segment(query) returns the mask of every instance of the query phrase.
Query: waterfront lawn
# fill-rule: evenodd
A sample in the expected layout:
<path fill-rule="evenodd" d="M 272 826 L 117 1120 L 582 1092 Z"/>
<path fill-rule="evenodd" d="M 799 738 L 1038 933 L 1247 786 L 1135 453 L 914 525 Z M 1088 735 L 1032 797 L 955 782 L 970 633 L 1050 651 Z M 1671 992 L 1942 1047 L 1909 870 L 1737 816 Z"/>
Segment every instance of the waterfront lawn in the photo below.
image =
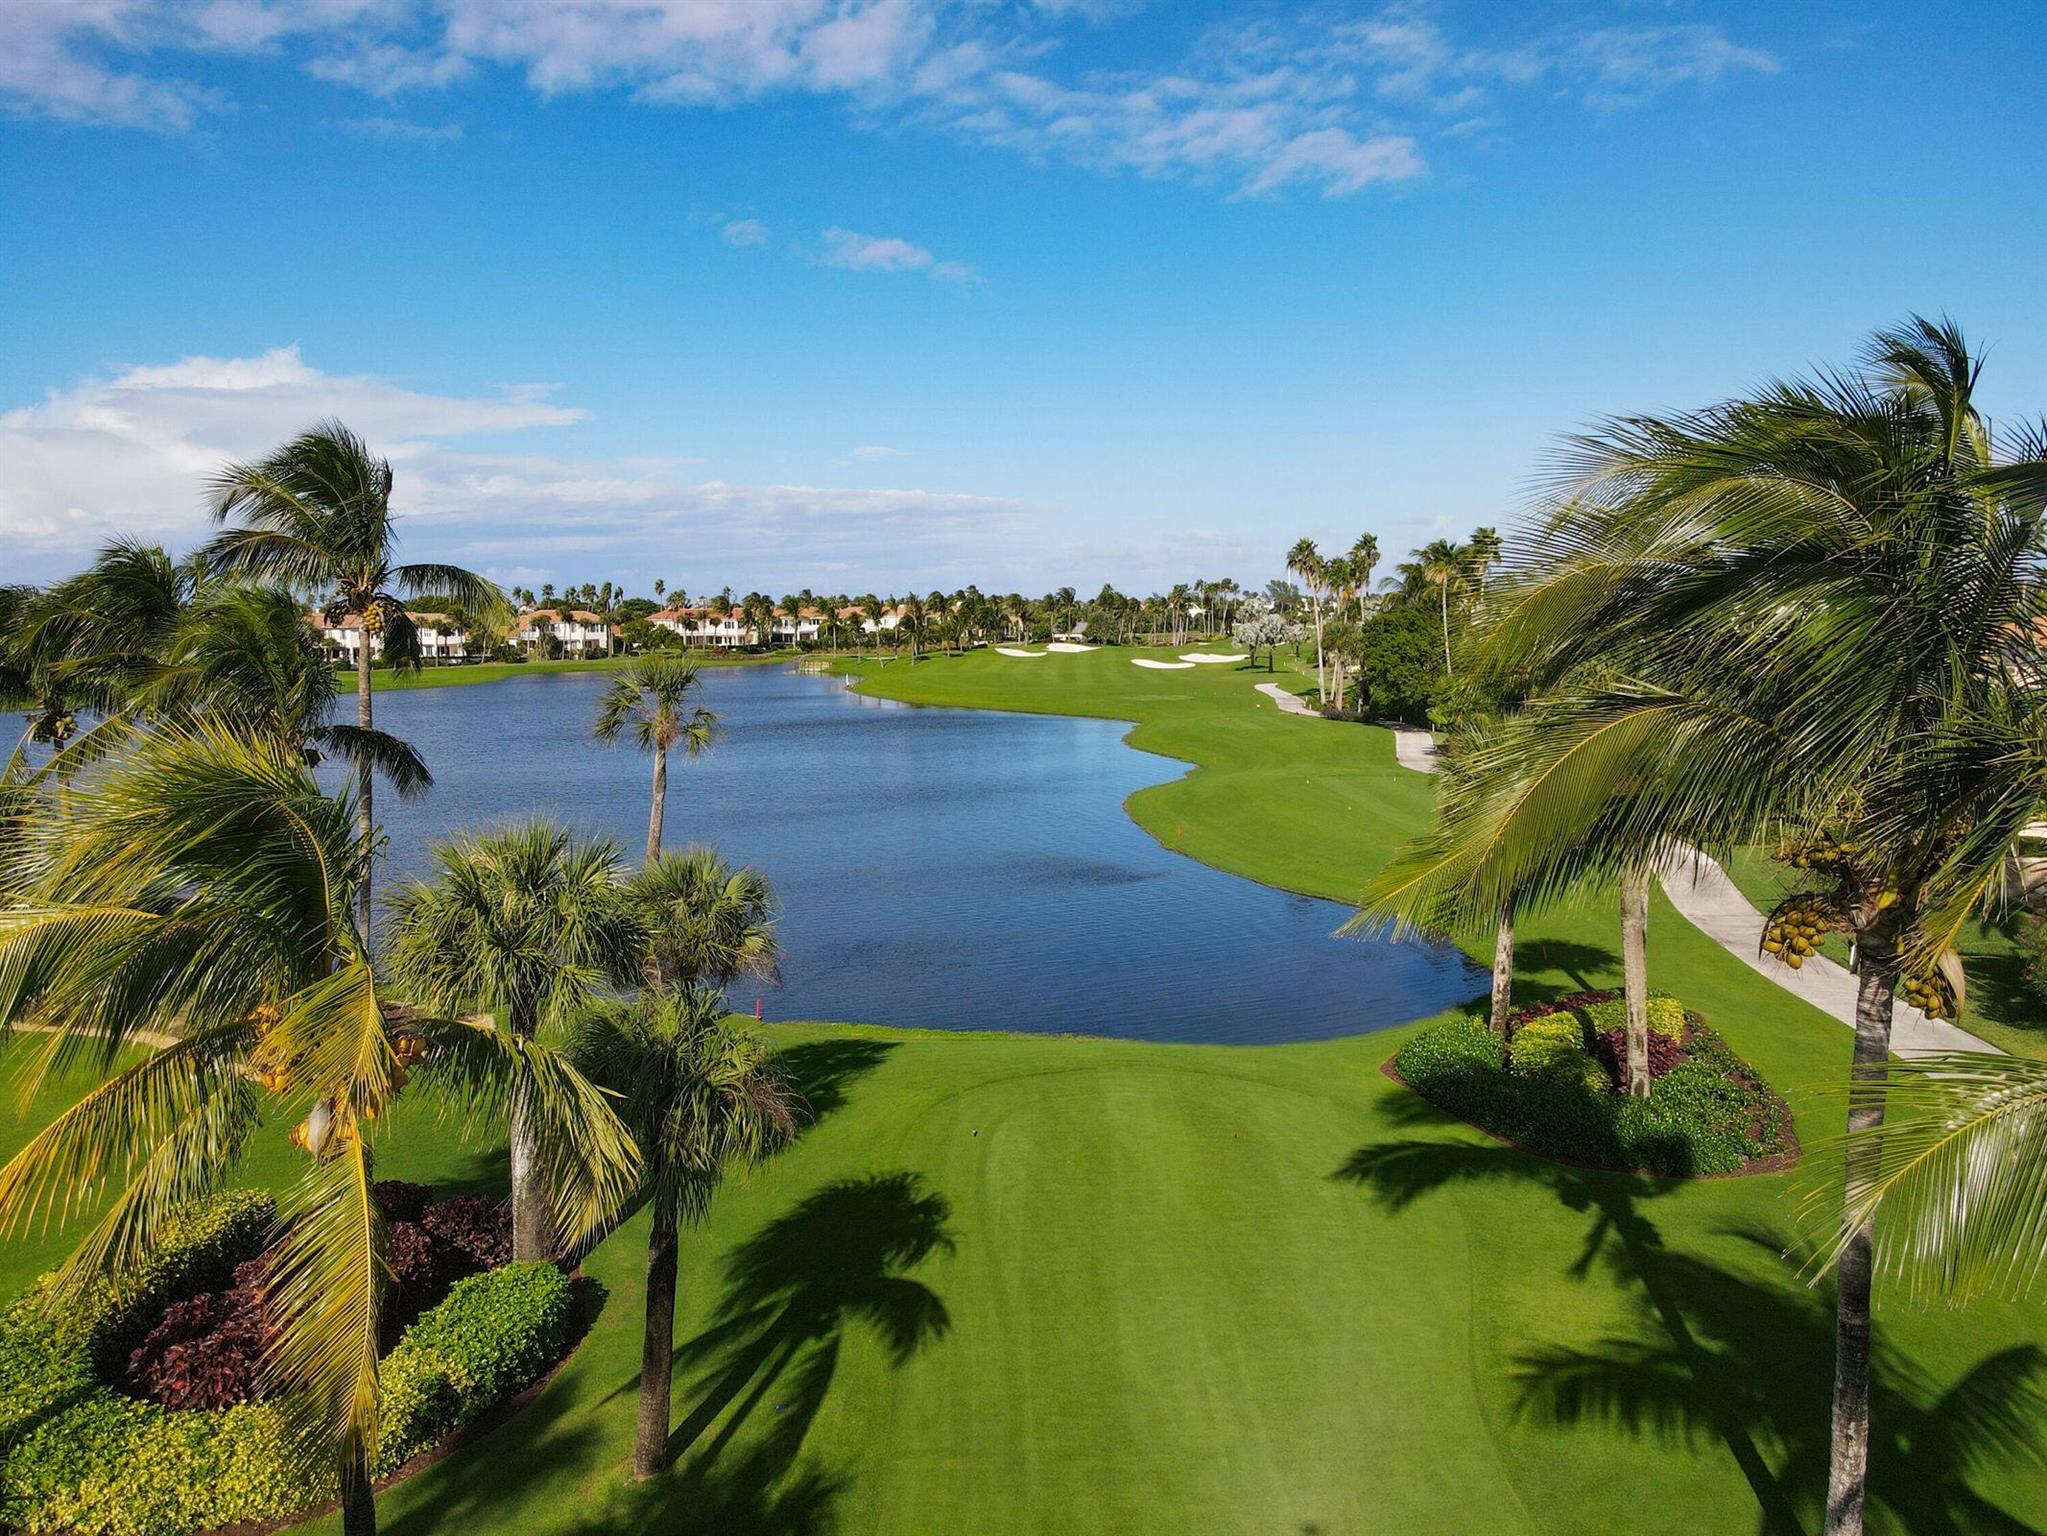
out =
<path fill-rule="evenodd" d="M 1025 1533 L 1785 1532 L 1818 1528 L 1832 1350 L 1831 1300 L 1780 1257 L 1791 1238 L 1783 1175 L 1686 1182 L 1580 1172 L 1516 1152 L 1433 1110 L 1378 1070 L 1415 1027 L 1289 1048 L 1236 1048 L 770 1025 L 818 1112 L 797 1148 L 724 1192 L 685 1244 L 678 1325 L 676 1470 L 648 1486 L 626 1483 L 639 1345 L 644 1216 L 625 1227 L 587 1266 L 610 1295 L 583 1349 L 523 1413 L 381 1500 L 385 1531 L 563 1533 Z M 979 656 L 889 667 L 878 687 L 923 699 L 1137 717 L 1136 744 L 1210 765 L 1131 799 L 1132 814 L 1174 845 L 1277 884 L 1339 897 L 1428 810 L 1427 781 L 1394 766 L 1386 732 L 1280 716 L 1235 669 L 1147 674 L 1111 650 L 1054 663 Z M 2037 1307 L 1918 1312 L 1881 1305 L 1873 1529 L 2004 1529 L 1976 1500 L 2028 1518 L 2047 1505 L 2047 1473 L 2036 1459 L 1969 1438 L 2000 1422 L 2037 1432 L 2043 1327 Z M 1850 1033 L 1769 985 L 1682 922 L 1659 896 L 1649 926 L 1652 981 L 1686 1000 L 1790 1098 L 1806 1142 L 1832 1130 Z M 1530 921 L 1520 955 L 1528 997 L 1610 983 L 1619 968 L 1610 905 Z M 378 1172 L 434 1181 L 502 1179 L 496 1156 L 453 1147 L 402 1111 Z M 264 1132 L 266 1169 L 289 1167 L 280 1126 Z M 23 1135 L 0 1099 L 0 1151 Z M 48 1261 L 0 1256 L 13 1281 Z"/>
<path fill-rule="evenodd" d="M 563 672 L 609 671 L 628 665 L 638 657 L 623 655 L 606 657 L 430 665 L 413 672 L 400 672 L 385 668 L 372 669 L 372 691 L 400 691 L 491 682 L 513 677 Z M 797 654 L 793 651 L 745 652 L 706 649 L 682 654 L 704 667 L 750 665 L 789 661 Z M 337 686 L 344 696 L 353 696 L 358 676 L 352 668 L 337 669 Z"/>

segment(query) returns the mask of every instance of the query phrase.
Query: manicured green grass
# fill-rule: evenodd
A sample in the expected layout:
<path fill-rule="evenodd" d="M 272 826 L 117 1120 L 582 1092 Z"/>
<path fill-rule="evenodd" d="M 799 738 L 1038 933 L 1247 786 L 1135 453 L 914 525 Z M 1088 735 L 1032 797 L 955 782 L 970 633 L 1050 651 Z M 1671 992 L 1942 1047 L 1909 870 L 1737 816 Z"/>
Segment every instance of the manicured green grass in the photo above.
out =
<path fill-rule="evenodd" d="M 1581 1173 L 1514 1152 L 1435 1112 L 1378 1071 L 1410 1029 L 1294 1047 L 1230 1048 L 772 1025 L 819 1114 L 797 1148 L 722 1195 L 684 1249 L 677 1384 L 679 1467 L 650 1486 L 628 1485 L 645 1223 L 631 1222 L 588 1265 L 609 1296 L 583 1349 L 525 1412 L 380 1501 L 389 1531 L 852 1533 L 1717 1532 L 1814 1530 L 1822 1487 L 1832 1340 L 1829 1300 L 1780 1257 L 1791 1238 L 1783 1176 L 1686 1182 Z M 1172 846 L 1284 887 L 1342 898 L 1429 810 L 1427 780 L 1395 767 L 1386 732 L 1283 717 L 1234 669 L 1149 674 L 1107 651 L 1028 663 L 986 655 L 890 666 L 873 687 L 914 700 L 1130 716 L 1136 745 L 1203 764 L 1188 777 L 1133 795 L 1131 813 Z M 1969 1457 L 1973 1402 L 2042 1423 L 2023 1373 L 2040 1368 L 2041 1312 L 2007 1305 L 1925 1313 L 1883 1306 L 1875 1458 L 1879 1530 L 1990 1529 L 1976 1499 L 2031 1518 L 2047 1505 L 2047 1470 L 2013 1453 Z M 1791 1098 L 1807 1141 L 1831 1130 L 1839 1104 L 1809 1096 L 1844 1072 L 1850 1034 L 1747 971 L 1657 902 L 1650 925 L 1652 980 L 1690 1003 Z M 1529 922 L 1521 955 L 1529 995 L 1613 980 L 1618 944 L 1604 909 Z M 379 1166 L 389 1176 L 490 1182 L 497 1162 L 400 1113 Z M 25 1277 L 55 1250 L 0 1254 L 0 1284 Z M 264 1133 L 262 1169 L 277 1177 L 291 1161 L 281 1126 Z M 0 1120 L 0 1151 L 24 1132 Z"/>
<path fill-rule="evenodd" d="M 562 672 L 607 671 L 631 664 L 635 657 L 623 656 L 531 661 L 520 663 L 485 663 L 424 666 L 415 672 L 405 673 L 384 669 L 372 670 L 372 691 L 395 691 L 484 683 L 522 676 Z M 760 653 L 705 650 L 686 654 L 701 666 L 751 665 L 790 660 L 795 653 L 786 651 Z M 344 694 L 352 694 L 357 682 L 353 669 L 337 669 L 337 683 Z"/>
<path fill-rule="evenodd" d="M 2047 1006 L 2026 986 L 2010 923 L 1975 919 L 1966 926 L 1960 945 L 1968 982 L 1967 1006 L 1959 1025 L 1990 1044 L 2015 1055 L 2047 1060 Z M 1801 887 L 1801 872 L 1787 868 L 1759 848 L 1745 851 L 1725 864 L 1729 876 L 1750 900 L 1765 910 Z M 1845 938 L 1836 934 L 1825 941 L 1823 953 L 1845 965 L 1850 949 Z M 1804 876 L 1808 886 L 1819 884 Z"/>

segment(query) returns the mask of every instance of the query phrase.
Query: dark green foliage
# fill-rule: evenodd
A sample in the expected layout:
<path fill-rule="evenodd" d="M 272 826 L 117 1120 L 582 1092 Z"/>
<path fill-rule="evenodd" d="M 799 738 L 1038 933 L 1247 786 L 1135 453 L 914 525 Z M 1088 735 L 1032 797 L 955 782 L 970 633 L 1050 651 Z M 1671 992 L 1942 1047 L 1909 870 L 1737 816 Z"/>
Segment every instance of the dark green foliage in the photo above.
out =
<path fill-rule="evenodd" d="M 1429 707 L 1437 691 L 1442 671 L 1442 642 L 1435 609 L 1421 604 L 1390 604 L 1361 623 L 1345 637 L 1344 657 L 1357 689 L 1356 710 L 1363 718 L 1397 720 L 1419 725 L 1427 724 Z"/>
<path fill-rule="evenodd" d="M 1413 1090 L 1442 1109 L 1537 1153 L 1596 1165 L 1675 1175 L 1732 1172 L 1755 1160 L 1790 1150 L 1789 1117 L 1780 1099 L 1708 1029 L 1696 1026 L 1687 1040 L 1685 1059 L 1657 1080 L 1651 1098 L 1635 1099 L 1601 1088 L 1596 1091 L 1569 1075 L 1522 1076 L 1504 1067 L 1500 1043 L 1480 1018 L 1458 1019 L 1422 1032 L 1396 1055 L 1394 1066 Z M 1587 1055 L 1603 1086 L 1608 1075 Z"/>
<path fill-rule="evenodd" d="M 174 1227 L 150 1267 L 117 1283 L 95 1282 L 83 1302 L 46 1309 L 39 1287 L 0 1312 L 0 1530 L 90 1536 L 170 1536 L 247 1521 L 270 1522 L 292 1515 L 318 1492 L 293 1454 L 284 1413 L 276 1403 L 251 1403 L 216 1411 L 177 1411 L 115 1391 L 95 1362 L 142 1332 L 176 1299 L 223 1287 L 270 1237 L 276 1214 L 269 1196 L 240 1192 L 207 1201 Z M 470 1277 L 408 1331 L 385 1361 L 385 1438 L 378 1465 L 386 1471 L 541 1375 L 567 1348 L 573 1311 L 569 1282 L 552 1265 L 517 1265 Z"/>
<path fill-rule="evenodd" d="M 446 1299 L 412 1327 L 384 1364 L 385 1419 L 376 1467 L 387 1471 L 536 1379 L 566 1350 L 573 1314 L 571 1283 L 551 1263 L 512 1264 L 457 1282 Z"/>

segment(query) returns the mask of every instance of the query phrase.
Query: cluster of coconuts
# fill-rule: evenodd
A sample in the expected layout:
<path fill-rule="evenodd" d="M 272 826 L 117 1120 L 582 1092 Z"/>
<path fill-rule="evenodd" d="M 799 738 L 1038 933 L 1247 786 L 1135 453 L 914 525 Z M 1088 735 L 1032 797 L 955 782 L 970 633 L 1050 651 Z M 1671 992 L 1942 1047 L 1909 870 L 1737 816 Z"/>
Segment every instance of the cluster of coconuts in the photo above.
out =
<path fill-rule="evenodd" d="M 1765 928 L 1762 947 L 1765 952 L 1776 955 L 1795 970 L 1801 968 L 1806 958 L 1818 952 L 1826 935 L 1839 926 L 1839 914 L 1831 899 L 1825 895 L 1807 893 L 1789 897 L 1772 911 Z"/>
<path fill-rule="evenodd" d="M 365 1105 L 353 1117 L 340 1113 L 334 1096 L 320 1099 L 288 1136 L 291 1143 L 318 1159 L 331 1146 L 356 1139 L 356 1120 L 368 1121 L 377 1118 L 375 1105 Z M 428 1040 L 416 1033 L 405 1030 L 392 1033 L 391 1044 L 394 1061 L 390 1082 L 393 1094 L 403 1089 L 413 1068 L 428 1055 Z M 282 1017 L 275 1005 L 265 1003 L 247 1015 L 260 1041 Z M 268 1093 L 279 1094 L 287 1089 L 290 1077 L 283 1067 L 273 1067 L 250 1074 Z"/>
<path fill-rule="evenodd" d="M 1919 975 L 1906 975 L 1901 978 L 1900 989 L 1907 1001 L 1931 1019 L 1953 1020 L 1958 1012 L 1957 1001 L 1946 977 L 1935 968 Z"/>

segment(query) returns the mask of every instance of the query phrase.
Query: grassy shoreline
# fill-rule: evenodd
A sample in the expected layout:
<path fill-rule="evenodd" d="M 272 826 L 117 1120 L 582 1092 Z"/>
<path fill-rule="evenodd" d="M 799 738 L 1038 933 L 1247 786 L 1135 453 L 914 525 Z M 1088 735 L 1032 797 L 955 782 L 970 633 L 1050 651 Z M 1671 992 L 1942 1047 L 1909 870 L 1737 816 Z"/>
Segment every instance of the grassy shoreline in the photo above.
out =
<path fill-rule="evenodd" d="M 372 692 L 397 691 L 488 683 L 516 677 L 570 672 L 609 671 L 629 665 L 636 657 L 623 655 L 608 657 L 543 660 L 509 663 L 490 662 L 425 666 L 415 672 L 403 673 L 385 669 L 372 669 Z M 761 653 L 707 650 L 683 653 L 702 667 L 761 665 L 793 660 L 798 652 L 780 651 Z M 337 685 L 344 695 L 353 695 L 358 675 L 351 669 L 341 668 L 336 671 Z"/>
<path fill-rule="evenodd" d="M 628 1486 L 646 1218 L 627 1224 L 586 1266 L 609 1296 L 584 1347 L 524 1412 L 383 1498 L 384 1530 L 517 1529 L 525 1536 L 607 1533 L 1120 1533 L 1475 1530 L 1534 1536 L 1817 1528 L 1832 1343 L 1831 1299 L 1780 1256 L 1793 1241 L 1784 1175 L 1686 1182 L 1583 1172 L 1523 1155 L 1429 1108 L 1378 1069 L 1419 1026 L 1289 1047 L 1193 1046 L 790 1023 L 768 1026 L 818 1113 L 798 1147 L 721 1195 L 683 1247 L 676 1375 L 679 1467 L 649 1485 Z M 1430 812 L 1430 782 L 1395 765 L 1387 731 L 1282 717 L 1238 669 L 1150 673 L 1104 651 L 1023 663 L 988 654 L 863 669 L 862 690 L 911 702 L 1125 718 L 1132 745 L 1189 762 L 1187 774 L 1130 796 L 1130 814 L 1169 847 L 1266 883 L 1339 900 Z M 2047 1507 L 2047 1470 L 2019 1456 L 1965 1457 L 1959 1392 L 2012 1393 L 2009 1369 L 2047 1341 L 2039 1310 L 1991 1303 L 1962 1314 L 1882 1307 L 1874 1529 L 1980 1528 L 1976 1498 L 2016 1513 Z M 1851 1036 L 1718 949 L 1658 899 L 1651 921 L 1651 979 L 1695 1007 L 1790 1098 L 1803 1138 L 1831 1131 Z M 1619 970 L 1610 908 L 1532 918 L 1519 952 L 1527 996 L 1610 982 Z M 458 1187 L 501 1187 L 501 1150 L 452 1146 L 419 1114 L 400 1112 L 380 1148 L 379 1173 Z M 0 1253 L 0 1282 L 18 1281 L 58 1251 L 42 1239 Z M 281 1180 L 296 1166 L 279 1127 L 264 1131 L 256 1176 Z M 20 1120 L 0 1101 L 0 1153 L 18 1145 L 48 1105 Z"/>

